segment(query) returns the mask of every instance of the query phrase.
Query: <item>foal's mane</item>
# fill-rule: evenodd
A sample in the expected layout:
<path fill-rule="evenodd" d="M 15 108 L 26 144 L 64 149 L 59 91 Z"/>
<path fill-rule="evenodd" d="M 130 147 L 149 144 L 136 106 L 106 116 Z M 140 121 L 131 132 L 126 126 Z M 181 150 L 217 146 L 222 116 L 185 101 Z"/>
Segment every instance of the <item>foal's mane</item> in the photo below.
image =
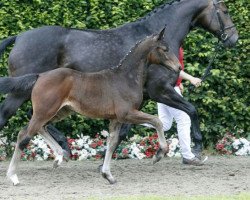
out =
<path fill-rule="evenodd" d="M 129 51 L 120 61 L 118 65 L 110 68 L 111 69 L 116 69 L 122 66 L 127 60 L 130 55 L 134 53 L 134 52 L 140 44 L 146 40 L 150 39 L 151 38 L 152 38 L 158 34 L 154 34 L 149 36 L 148 36 L 144 38 L 143 39 L 138 41 Z"/>

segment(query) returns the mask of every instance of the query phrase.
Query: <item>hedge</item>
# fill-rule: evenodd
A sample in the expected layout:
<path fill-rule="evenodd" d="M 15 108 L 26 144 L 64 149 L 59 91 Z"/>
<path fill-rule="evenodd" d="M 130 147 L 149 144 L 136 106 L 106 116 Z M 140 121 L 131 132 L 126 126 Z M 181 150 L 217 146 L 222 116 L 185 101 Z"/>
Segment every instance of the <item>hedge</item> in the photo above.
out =
<path fill-rule="evenodd" d="M 249 4 L 244 0 L 227 0 L 226 3 L 235 24 L 239 32 L 240 38 L 236 47 L 232 49 L 220 49 L 219 54 L 216 58 L 213 67 L 212 74 L 201 87 L 190 93 L 186 89 L 184 96 L 192 102 L 198 110 L 202 132 L 204 139 L 206 145 L 213 144 L 224 135 L 226 130 L 236 130 L 245 136 L 249 135 L 250 131 L 250 127 L 249 90 L 250 86 L 249 79 L 249 57 L 250 45 L 249 32 L 250 28 L 249 15 Z M 46 25 L 60 25 L 66 27 L 82 28 L 105 29 L 116 27 L 130 21 L 134 21 L 165 2 L 164 0 L 46 0 L 1 0 L 0 5 L 0 40 L 9 36 L 18 34 L 24 31 Z M 214 52 L 214 46 L 217 42 L 216 38 L 203 30 L 195 30 L 190 33 L 186 39 L 184 44 L 185 54 L 185 65 L 187 72 L 198 77 L 202 76 L 207 65 Z M 80 133 L 93 135 L 103 129 L 107 129 L 108 122 L 105 120 L 93 120 L 77 115 L 73 115 L 55 125 L 62 131 L 73 138 Z M 27 123 L 28 118 L 26 113 L 32 105 L 28 102 L 19 109 L 16 115 L 11 118 L 5 128 L 0 133 L 0 137 L 7 137 L 8 142 L 15 141 L 17 134 L 21 127 Z M 9 48 L 0 60 L 0 70 L 1 76 L 8 76 L 7 62 L 8 54 L 11 48 Z M 155 102 L 150 101 L 144 106 L 143 110 L 149 113 L 157 114 Z M 130 132 L 133 134 L 148 134 L 153 131 L 137 126 Z M 184 85 L 188 88 L 188 82 Z M 175 129 L 169 132 L 174 133 Z"/>

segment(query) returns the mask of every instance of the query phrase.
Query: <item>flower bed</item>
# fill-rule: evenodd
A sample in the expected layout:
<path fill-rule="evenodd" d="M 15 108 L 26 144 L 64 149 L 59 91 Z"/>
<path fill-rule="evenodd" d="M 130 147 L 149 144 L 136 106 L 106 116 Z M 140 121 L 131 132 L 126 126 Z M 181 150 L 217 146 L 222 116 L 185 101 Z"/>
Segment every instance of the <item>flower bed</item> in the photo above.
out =
<path fill-rule="evenodd" d="M 250 143 L 247 139 L 243 138 L 242 137 L 237 139 L 232 133 L 227 132 L 221 140 L 220 139 L 216 145 L 216 149 L 220 154 L 231 155 L 231 154 L 239 156 L 243 156 L 250 155 Z"/>
<path fill-rule="evenodd" d="M 108 131 L 103 131 L 99 134 L 96 134 L 95 138 L 91 138 L 88 136 L 84 136 L 82 135 L 75 139 L 68 138 L 68 143 L 71 150 L 71 160 L 79 160 L 90 159 L 95 160 L 103 158 L 105 153 L 106 147 L 106 140 L 108 135 Z M 143 138 L 137 135 L 136 135 L 128 140 L 121 143 L 113 155 L 113 159 L 120 159 L 133 158 L 135 159 L 152 158 L 154 154 L 155 154 L 159 147 L 158 138 L 156 134 Z M 22 160 L 48 160 L 54 158 L 53 152 L 40 135 L 38 135 L 31 141 L 27 148 L 25 148 L 22 154 Z M 180 156 L 180 149 L 178 139 L 174 138 L 170 138 L 168 141 L 170 149 L 169 153 L 167 155 L 171 157 L 176 156 Z M 0 160 L 6 160 L 6 155 L 3 150 L 1 152 L 1 144 L 0 147 Z"/>
<path fill-rule="evenodd" d="M 90 159 L 95 160 L 102 159 L 104 156 L 106 148 L 106 140 L 108 135 L 108 131 L 103 131 L 99 134 L 96 134 L 95 138 L 91 138 L 88 136 L 84 136 L 82 135 L 75 139 L 68 138 L 68 143 L 72 153 L 71 158 L 73 160 L 79 160 Z M 113 159 L 122 159 L 131 158 L 135 159 L 152 158 L 158 149 L 159 147 L 158 139 L 157 134 L 151 135 L 153 136 L 142 137 L 135 135 L 131 138 L 121 143 L 113 155 Z M 231 154 L 239 156 L 240 155 L 250 155 L 250 142 L 244 138 L 236 138 L 232 133 L 226 133 L 224 137 L 216 143 L 216 150 L 221 154 L 231 155 Z M 31 141 L 27 148 L 23 150 L 22 156 L 22 160 L 45 160 L 54 159 L 53 152 L 40 135 L 38 135 Z M 169 157 L 181 157 L 180 148 L 178 139 L 173 137 L 168 139 L 169 149 L 170 150 L 167 155 Z M 0 143 L 0 161 L 6 159 L 6 154 L 4 146 L 4 143 Z"/>
<path fill-rule="evenodd" d="M 76 139 L 72 139 L 68 138 L 68 143 L 71 150 L 71 160 L 78 160 L 91 159 L 95 160 L 103 158 L 105 153 L 106 147 L 106 140 L 108 135 L 108 131 L 103 131 L 99 134 L 96 134 L 95 138 L 90 138 L 89 136 L 85 136 L 81 135 Z M 126 141 L 123 141 L 119 146 L 113 155 L 113 159 L 117 159 L 134 158 L 138 159 L 149 158 L 153 157 L 159 146 L 157 134 L 147 137 L 141 138 L 143 137 L 135 136 Z M 50 159 L 54 157 L 53 152 L 50 148 L 45 142 L 41 136 L 36 136 L 34 140 L 32 140 L 30 144 L 24 151 L 22 155 L 22 160 L 46 160 Z M 170 145 L 171 149 L 167 156 L 180 156 L 180 150 L 177 138 L 172 138 L 168 140 Z"/>

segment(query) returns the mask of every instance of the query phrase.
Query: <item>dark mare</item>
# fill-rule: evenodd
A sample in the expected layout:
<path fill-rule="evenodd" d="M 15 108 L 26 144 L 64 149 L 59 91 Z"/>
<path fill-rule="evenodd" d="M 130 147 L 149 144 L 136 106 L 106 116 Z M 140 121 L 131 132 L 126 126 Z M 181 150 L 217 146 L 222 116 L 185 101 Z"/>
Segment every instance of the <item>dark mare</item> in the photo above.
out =
<path fill-rule="evenodd" d="M 4 40 L 0 46 L 0 54 L 11 44 L 15 43 L 9 57 L 9 71 L 11 76 L 19 76 L 31 73 L 39 73 L 62 67 L 69 68 L 84 72 L 94 72 L 114 66 L 118 64 L 120 60 L 137 41 L 159 30 L 166 25 L 169 31 L 165 39 L 176 55 L 178 55 L 178 50 L 183 41 L 192 28 L 196 27 L 200 27 L 212 33 L 222 41 L 225 47 L 230 47 L 234 46 L 238 38 L 238 34 L 225 5 L 223 1 L 217 0 L 176 0 L 169 3 L 166 3 L 135 22 L 128 23 L 117 28 L 106 30 L 80 30 L 60 27 L 58 26 L 48 26 L 27 31 L 19 35 L 10 37 Z M 153 66 L 149 68 L 149 73 L 145 89 L 144 99 L 148 98 L 184 111 L 190 116 L 192 123 L 192 134 L 195 145 L 194 150 L 196 153 L 200 153 L 202 149 L 202 140 L 197 113 L 195 107 L 177 94 L 174 89 L 174 84 L 168 82 L 169 72 L 163 67 L 156 68 Z M 7 96 L 0 109 L 0 125 L 1 129 L 5 125 L 7 121 L 26 100 L 30 99 L 30 92 L 20 93 L 16 93 L 12 92 Z M 124 125 L 120 132 L 121 139 L 128 131 L 129 125 Z M 57 131 L 51 128 L 50 133 L 56 138 Z"/>
<path fill-rule="evenodd" d="M 157 64 L 165 67 L 172 72 L 176 80 L 181 69 L 178 59 L 163 39 L 165 27 L 159 34 L 148 37 L 135 45 L 126 57 L 122 60 L 118 66 L 95 73 L 82 73 L 73 69 L 63 68 L 57 69 L 40 74 L 34 74 L 17 77 L 5 78 L 0 78 L 1 85 L 5 86 L 3 92 L 7 93 L 11 91 L 15 92 L 32 90 L 31 97 L 33 109 L 33 114 L 28 126 L 19 132 L 14 154 L 7 173 L 8 178 L 16 185 L 19 183 L 16 173 L 17 163 L 21 156 L 22 150 L 26 147 L 30 140 L 37 132 L 43 135 L 48 140 L 46 140 L 62 158 L 62 149 L 46 131 L 44 127 L 49 121 L 57 120 L 63 118 L 73 111 L 92 118 L 102 118 L 110 120 L 109 130 L 110 134 L 107 145 L 107 149 L 102 170 L 102 175 L 112 184 L 116 182 L 110 171 L 110 163 L 113 152 L 117 146 L 119 138 L 119 131 L 123 123 L 139 124 L 144 123 L 150 124 L 156 129 L 159 139 L 160 149 L 155 157 L 155 162 L 159 161 L 168 151 L 168 146 L 164 136 L 163 125 L 157 116 L 146 114 L 138 110 L 143 100 L 143 90 L 147 74 L 147 67 L 151 64 Z"/>

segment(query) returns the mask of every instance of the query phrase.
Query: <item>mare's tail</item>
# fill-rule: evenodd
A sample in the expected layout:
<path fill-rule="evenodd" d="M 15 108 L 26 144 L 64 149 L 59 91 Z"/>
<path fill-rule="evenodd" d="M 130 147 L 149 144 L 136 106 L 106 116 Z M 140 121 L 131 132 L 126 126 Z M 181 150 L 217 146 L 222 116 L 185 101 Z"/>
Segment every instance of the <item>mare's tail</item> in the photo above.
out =
<path fill-rule="evenodd" d="M 16 36 L 12 36 L 5 39 L 1 42 L 0 47 L 0 58 L 7 47 L 15 42 L 17 35 Z"/>
<path fill-rule="evenodd" d="M 0 77 L 0 93 L 6 94 L 11 93 L 20 93 L 27 92 L 31 90 L 35 84 L 39 76 L 39 74 L 29 74 L 27 75 L 26 75 L 18 77 Z"/>

